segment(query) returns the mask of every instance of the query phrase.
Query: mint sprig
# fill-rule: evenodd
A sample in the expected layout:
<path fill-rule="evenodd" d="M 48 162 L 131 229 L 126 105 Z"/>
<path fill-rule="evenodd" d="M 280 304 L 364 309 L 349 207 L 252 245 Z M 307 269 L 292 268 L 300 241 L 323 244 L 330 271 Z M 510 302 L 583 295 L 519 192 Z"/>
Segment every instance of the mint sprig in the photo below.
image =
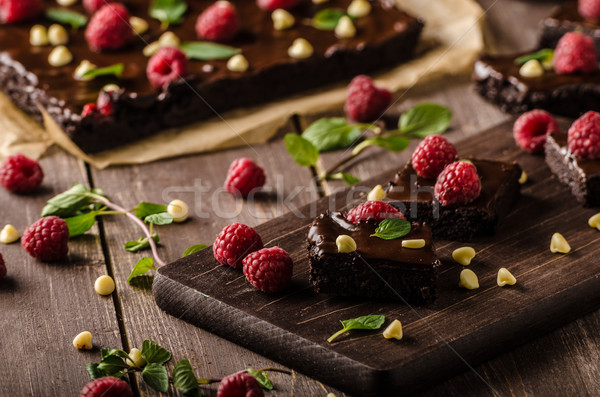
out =
<path fill-rule="evenodd" d="M 178 24 L 182 22 L 183 16 L 187 10 L 188 6 L 185 0 L 155 0 L 151 5 L 149 11 L 151 17 L 161 21 L 161 26 L 164 30 L 171 24 Z"/>
<path fill-rule="evenodd" d="M 182 257 L 185 257 L 197 252 L 198 252 L 208 247 L 207 245 L 203 244 L 197 244 L 189 247 L 183 252 Z"/>
<path fill-rule="evenodd" d="M 535 52 L 523 55 L 515 59 L 514 62 L 517 66 L 521 66 L 527 62 L 531 60 L 537 60 L 541 62 L 547 62 L 553 59 L 554 53 L 554 49 L 545 48 Z"/>
<path fill-rule="evenodd" d="M 406 136 L 413 137 L 423 138 L 429 135 L 435 135 L 443 133 L 448 127 L 452 118 L 452 112 L 446 107 L 432 103 L 422 103 L 410 109 L 402 114 L 399 119 L 398 129 L 400 133 Z"/>
<path fill-rule="evenodd" d="M 400 238 L 410 233 L 412 227 L 410 222 L 405 219 L 397 218 L 387 218 L 380 222 L 374 234 L 371 235 L 371 237 L 377 237 L 386 240 L 390 240 Z"/>
<path fill-rule="evenodd" d="M 288 151 L 296 163 L 302 166 L 316 166 L 319 156 L 319 150 L 314 144 L 307 139 L 294 133 L 285 134 L 284 143 Z"/>
<path fill-rule="evenodd" d="M 46 18 L 64 25 L 70 25 L 73 29 L 78 29 L 86 25 L 89 19 L 84 15 L 80 13 L 66 9 L 62 8 L 48 8 L 45 13 Z"/>
<path fill-rule="evenodd" d="M 333 8 L 328 8 L 320 11 L 312 18 L 312 26 L 320 30 L 326 30 L 330 31 L 335 29 L 339 21 L 346 13 L 343 9 Z"/>
<path fill-rule="evenodd" d="M 141 237 L 137 240 L 127 241 L 124 246 L 127 251 L 132 252 L 137 252 L 151 248 L 150 247 L 150 243 L 148 237 Z M 159 243 L 160 239 L 157 233 L 155 233 L 151 235 L 155 243 Z"/>
<path fill-rule="evenodd" d="M 309 141 L 321 152 L 342 149 L 350 146 L 361 138 L 361 130 L 360 125 L 353 125 L 348 123 L 344 118 L 336 117 L 330 118 L 322 118 L 310 124 L 302 134 L 302 137 Z"/>
<path fill-rule="evenodd" d="M 197 41 L 195 42 L 185 42 L 180 44 L 179 46 L 184 52 L 188 58 L 203 61 L 208 61 L 232 58 L 231 57 L 242 52 L 241 49 L 221 44 L 203 41 Z"/>
<path fill-rule="evenodd" d="M 144 275 L 151 270 L 156 270 L 153 259 L 149 257 L 143 257 L 138 261 L 128 277 L 127 280 L 128 283 L 131 284 L 132 280 L 136 277 Z"/>
<path fill-rule="evenodd" d="M 334 340 L 341 335 L 351 330 L 374 330 L 378 329 L 382 326 L 385 321 L 385 316 L 381 315 L 369 315 L 347 320 L 341 321 L 343 328 L 328 338 L 327 341 L 331 343 Z"/>
<path fill-rule="evenodd" d="M 84 78 L 95 78 L 101 76 L 114 76 L 118 78 L 122 77 L 123 72 L 124 68 L 124 64 L 122 63 L 112 65 L 108 66 L 99 68 L 93 68 L 86 71 L 82 76 Z"/>

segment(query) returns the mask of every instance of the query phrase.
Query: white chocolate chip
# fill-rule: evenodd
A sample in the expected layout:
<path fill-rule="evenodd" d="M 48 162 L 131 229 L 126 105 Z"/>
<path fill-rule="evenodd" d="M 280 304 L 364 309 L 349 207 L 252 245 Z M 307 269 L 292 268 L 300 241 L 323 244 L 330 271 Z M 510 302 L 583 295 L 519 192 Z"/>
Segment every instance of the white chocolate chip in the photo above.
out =
<path fill-rule="evenodd" d="M 357 250 L 357 246 L 355 241 L 351 236 L 345 235 L 339 235 L 336 239 L 336 243 L 338 250 L 338 252 L 343 253 L 349 253 L 353 252 Z"/>
<path fill-rule="evenodd" d="M 562 234 L 558 233 L 554 233 L 551 238 L 550 251 L 553 253 L 562 253 L 566 254 L 570 252 L 571 248 L 569 244 Z"/>
<path fill-rule="evenodd" d="M 403 336 L 402 324 L 399 320 L 395 319 L 392 323 L 391 322 L 385 330 L 384 329 L 383 335 L 386 339 L 390 339 L 393 338 L 399 340 L 401 340 Z"/>
<path fill-rule="evenodd" d="M 180 39 L 175 33 L 168 31 L 164 33 L 159 37 L 158 41 L 162 47 L 172 46 L 177 47 L 180 43 Z"/>
<path fill-rule="evenodd" d="M 48 57 L 48 61 L 51 66 L 60 67 L 68 64 L 74 59 L 71 53 L 66 47 L 61 45 L 54 48 L 50 53 Z"/>
<path fill-rule="evenodd" d="M 120 87 L 116 84 L 112 83 L 113 84 L 108 84 L 102 87 L 102 91 L 109 93 L 114 92 L 118 92 L 120 91 Z"/>
<path fill-rule="evenodd" d="M 41 25 L 34 25 L 30 30 L 30 37 L 29 41 L 32 46 L 44 46 L 49 44 L 47 29 Z"/>
<path fill-rule="evenodd" d="M 313 55 L 314 49 L 312 45 L 304 38 L 297 38 L 288 49 L 288 55 L 293 58 L 298 59 L 303 59 L 311 57 Z"/>
<path fill-rule="evenodd" d="M 84 331 L 79 334 L 74 338 L 73 343 L 74 347 L 78 349 L 85 350 L 90 350 L 93 348 L 92 341 L 92 334 L 88 331 Z"/>
<path fill-rule="evenodd" d="M 519 74 L 524 77 L 528 78 L 541 77 L 544 73 L 544 69 L 538 60 L 532 59 L 523 64 L 519 70 Z"/>
<path fill-rule="evenodd" d="M 368 193 L 367 198 L 368 201 L 379 201 L 383 200 L 386 196 L 386 194 L 381 185 L 377 185 Z"/>
<path fill-rule="evenodd" d="M 353 23 L 349 16 L 343 15 L 339 20 L 336 26 L 335 31 L 336 36 L 342 38 L 350 38 L 356 36 L 356 29 Z"/>
<path fill-rule="evenodd" d="M 476 251 L 471 247 L 461 247 L 454 250 L 452 254 L 452 258 L 458 263 L 464 266 L 468 266 L 471 262 L 471 260 L 476 256 Z"/>
<path fill-rule="evenodd" d="M 146 364 L 146 360 L 143 358 L 140 350 L 136 348 L 132 348 L 128 354 L 131 359 L 132 360 L 126 359 L 126 364 L 132 367 L 143 368 Z"/>
<path fill-rule="evenodd" d="M 460 278 L 459 287 L 465 288 L 471 290 L 479 288 L 479 284 L 478 279 L 476 275 L 472 270 L 468 269 L 463 269 L 460 274 Z"/>
<path fill-rule="evenodd" d="M 244 72 L 248 70 L 249 66 L 248 60 L 242 54 L 238 54 L 233 56 L 228 60 L 227 65 L 227 69 L 234 72 Z"/>
<path fill-rule="evenodd" d="M 498 286 L 502 287 L 506 285 L 515 285 L 517 281 L 516 279 L 508 269 L 504 268 L 500 268 L 497 275 L 497 282 Z"/>
<path fill-rule="evenodd" d="M 189 213 L 189 209 L 186 203 L 181 200 L 177 199 L 170 202 L 167 208 L 168 213 L 173 216 L 173 220 L 178 223 L 183 222 L 188 218 Z"/>
<path fill-rule="evenodd" d="M 371 11 L 371 4 L 366 0 L 353 0 L 348 7 L 347 12 L 348 15 L 355 18 L 360 18 L 368 15 Z"/>
<path fill-rule="evenodd" d="M 527 181 L 528 177 L 525 171 L 522 171 L 522 173 L 518 181 L 520 185 L 521 184 L 525 184 Z"/>
<path fill-rule="evenodd" d="M 290 14 L 287 10 L 283 9 L 276 9 L 272 12 L 271 17 L 273 22 L 273 26 L 275 30 L 283 30 L 287 29 L 291 27 L 295 24 L 295 19 L 292 14 Z"/>
<path fill-rule="evenodd" d="M 109 275 L 104 275 L 97 278 L 94 285 L 94 288 L 97 293 L 101 295 L 109 295 L 113 293 L 115 289 L 115 282 Z"/>
<path fill-rule="evenodd" d="M 315 4 L 322 4 L 327 2 L 330 0 L 312 0 L 312 3 Z"/>
<path fill-rule="evenodd" d="M 333 393 L 328 393 L 326 397 L 338 397 Z M 317 1 L 318 0 L 313 0 L 313 2 Z"/>
<path fill-rule="evenodd" d="M 589 226 L 596 229 L 600 230 L 600 213 L 598 213 L 589 218 L 588 223 Z"/>
<path fill-rule="evenodd" d="M 144 56 L 149 57 L 153 55 L 161 48 L 161 45 L 159 41 L 155 41 L 145 46 L 142 51 Z"/>
<path fill-rule="evenodd" d="M 57 24 L 52 24 L 48 29 L 48 39 L 51 45 L 55 46 L 60 45 L 66 45 L 69 41 L 69 35 L 65 28 L 61 25 Z"/>
<path fill-rule="evenodd" d="M 16 242 L 20 237 L 19 233 L 15 227 L 9 224 L 7 224 L 0 232 L 0 243 L 6 244 L 10 244 Z"/>
<path fill-rule="evenodd" d="M 57 4 L 58 4 L 62 6 L 70 6 L 75 4 L 78 0 L 57 0 Z"/>
<path fill-rule="evenodd" d="M 141 18 L 135 16 L 131 16 L 129 20 L 129 22 L 131 26 L 135 33 L 139 35 L 144 33 L 148 30 L 149 26 L 147 21 Z"/>
<path fill-rule="evenodd" d="M 83 60 L 76 68 L 74 72 L 74 79 L 82 81 L 88 81 L 93 79 L 93 77 L 89 76 L 84 77 L 84 74 L 90 70 L 97 68 L 97 66 L 93 64 L 88 60 Z"/>
<path fill-rule="evenodd" d="M 406 248 L 415 249 L 420 249 L 424 247 L 425 247 L 426 243 L 424 239 L 410 239 L 408 240 L 403 240 L 402 243 L 402 247 Z"/>

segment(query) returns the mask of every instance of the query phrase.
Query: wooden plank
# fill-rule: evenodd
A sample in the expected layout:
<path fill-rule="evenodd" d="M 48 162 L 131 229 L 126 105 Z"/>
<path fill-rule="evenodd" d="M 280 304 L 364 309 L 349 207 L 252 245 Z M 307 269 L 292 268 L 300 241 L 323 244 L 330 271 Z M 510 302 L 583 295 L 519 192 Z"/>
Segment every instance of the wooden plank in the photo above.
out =
<path fill-rule="evenodd" d="M 18 243 L 0 247 L 8 268 L 8 277 L 0 281 L 0 306 L 2 310 L 2 341 L 0 345 L 0 360 L 4 364 L 3 375 L 0 379 L 0 394 L 7 396 L 54 396 L 79 395 L 80 390 L 90 380 L 84 368 L 87 363 L 99 360 L 99 347 L 121 348 L 121 338 L 112 297 L 99 296 L 94 290 L 94 283 L 97 277 L 107 273 L 97 227 L 90 232 L 69 242 L 69 258 L 53 263 L 41 263 L 29 256 Z M 40 161 L 46 175 L 42 187 L 36 194 L 15 196 L 0 188 L 1 216 L 1 226 L 10 222 L 22 233 L 31 224 L 39 219 L 42 208 L 48 198 L 69 188 L 73 182 L 88 183 L 84 164 L 58 150 L 52 150 Z M 91 331 L 96 348 L 90 352 L 78 351 L 72 345 L 73 337 L 85 330 Z"/>

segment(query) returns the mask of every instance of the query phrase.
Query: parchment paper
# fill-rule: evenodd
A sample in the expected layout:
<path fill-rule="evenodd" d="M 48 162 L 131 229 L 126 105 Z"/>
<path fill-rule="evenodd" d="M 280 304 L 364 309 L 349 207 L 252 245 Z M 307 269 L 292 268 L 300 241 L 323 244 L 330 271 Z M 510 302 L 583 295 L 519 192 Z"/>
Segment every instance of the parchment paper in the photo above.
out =
<path fill-rule="evenodd" d="M 46 131 L 14 107 L 4 95 L 0 100 L 0 133 L 2 137 L 0 144 L 0 156 L 18 152 L 34 157 L 40 157 L 52 141 L 70 153 L 88 162 L 99 169 L 118 164 L 138 164 L 181 155 L 215 150 L 250 144 L 265 143 L 295 113 L 308 114 L 340 108 L 345 100 L 345 83 L 306 93 L 255 108 L 250 108 L 224 113 L 221 118 L 215 118 L 183 128 L 167 130 L 147 139 L 133 144 L 92 155 L 86 155 L 64 134 L 51 118 L 45 115 Z M 417 58 L 375 77 L 377 81 L 396 93 L 408 89 L 414 85 L 438 77 L 469 72 L 475 57 L 483 49 L 482 24 L 483 11 L 474 0 L 439 0 L 434 2 L 419 0 L 396 0 L 399 7 L 424 20 L 425 26 Z"/>

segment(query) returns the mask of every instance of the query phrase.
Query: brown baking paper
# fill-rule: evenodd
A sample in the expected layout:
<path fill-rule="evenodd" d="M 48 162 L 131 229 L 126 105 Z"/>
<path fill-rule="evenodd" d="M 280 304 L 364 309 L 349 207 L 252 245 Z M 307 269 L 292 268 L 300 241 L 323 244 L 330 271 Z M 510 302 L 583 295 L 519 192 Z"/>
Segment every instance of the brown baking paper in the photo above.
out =
<path fill-rule="evenodd" d="M 39 155 L 48 145 L 48 137 L 67 151 L 99 168 L 120 164 L 138 164 L 181 155 L 223 149 L 238 146 L 264 143 L 270 138 L 296 113 L 305 115 L 340 108 L 345 100 L 345 83 L 285 99 L 266 105 L 224 113 L 220 117 L 181 128 L 171 129 L 139 142 L 93 155 L 86 155 L 71 141 L 48 115 L 44 115 L 47 135 L 33 129 L 34 122 L 27 123 L 12 114 L 7 114 L 7 122 L 19 119 L 11 127 L 15 131 L 22 127 L 21 134 L 16 133 L 13 143 L 2 144 L 2 154 L 27 149 L 30 155 Z M 424 20 L 425 26 L 417 58 L 390 71 L 376 76 L 378 82 L 395 92 L 408 89 L 416 84 L 442 76 L 460 74 L 470 71 L 474 58 L 483 49 L 482 24 L 483 10 L 472 0 L 440 0 L 433 3 L 421 0 L 396 0 L 399 7 Z M 0 101 L 0 111 L 14 113 L 15 109 L 5 109 L 6 97 Z M 34 137 L 44 137 L 37 141 Z"/>

